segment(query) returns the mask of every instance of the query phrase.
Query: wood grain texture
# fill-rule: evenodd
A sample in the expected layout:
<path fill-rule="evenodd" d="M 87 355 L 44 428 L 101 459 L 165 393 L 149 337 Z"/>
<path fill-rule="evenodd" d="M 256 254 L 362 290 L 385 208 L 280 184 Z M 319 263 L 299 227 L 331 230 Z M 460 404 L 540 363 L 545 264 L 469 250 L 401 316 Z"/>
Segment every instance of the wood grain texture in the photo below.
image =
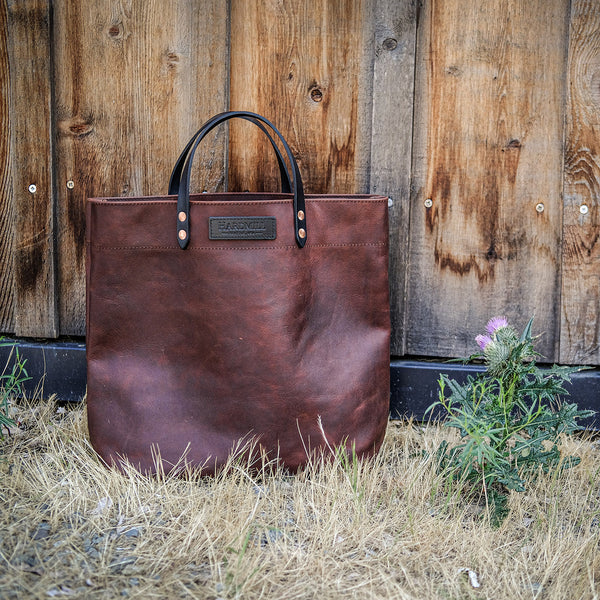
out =
<path fill-rule="evenodd" d="M 15 229 L 14 249 L 15 333 L 20 336 L 56 337 L 58 333 L 58 317 L 56 306 L 52 148 L 53 135 L 51 117 L 52 91 L 51 68 L 51 10 L 49 0 L 8 0 L 12 127 L 12 164 Z M 31 185 L 35 185 L 35 193 L 28 191 Z"/>
<path fill-rule="evenodd" d="M 573 364 L 600 364 L 600 121 L 600 4 L 591 0 L 573 0 L 570 26 L 568 72 L 567 125 L 565 149 L 563 251 L 562 276 L 562 309 L 560 351 L 560 361 Z"/>
<path fill-rule="evenodd" d="M 373 82 L 373 109 L 370 169 L 370 188 L 373 193 L 389 196 L 392 200 L 389 211 L 390 225 L 390 294 L 392 325 L 391 354 L 397 356 L 405 354 L 405 290 L 408 255 L 412 137 L 416 27 L 416 0 L 378 0 L 375 9 L 375 52 Z"/>
<path fill-rule="evenodd" d="M 272 121 L 286 137 L 299 163 L 306 191 L 310 193 L 356 193 L 368 190 L 371 120 L 372 0 L 299 1 L 259 0 L 255 2 L 231 0 L 231 107 L 260 113 Z M 231 126 L 229 181 L 230 189 L 279 190 L 277 166 L 261 134 L 245 122 Z"/>
<path fill-rule="evenodd" d="M 543 334 L 537 347 L 550 360 L 557 359 L 560 316 L 560 273 L 562 158 L 568 7 L 566 0 L 490 0 L 484 3 L 455 0 L 425 0 L 421 13 L 417 66 L 415 138 L 413 167 L 414 185 L 411 219 L 407 351 L 416 355 L 463 356 L 476 350 L 473 339 L 492 315 L 504 314 L 520 328 L 535 314 L 535 332 Z M 536 205 L 543 204 L 544 212 L 536 212 Z M 424 204 L 428 198 L 433 204 L 427 209 Z"/>
<path fill-rule="evenodd" d="M 13 256 L 14 250 L 14 216 L 12 196 L 12 188 L 10 143 L 11 125 L 10 114 L 10 75 L 8 51 L 8 20 L 6 0 L 0 0 L 0 332 L 14 332 Z"/>
<path fill-rule="evenodd" d="M 83 334 L 85 325 L 84 205 L 86 198 L 104 196 L 157 195 L 166 193 L 171 169 L 188 139 L 207 118 L 227 108 L 228 30 L 228 5 L 220 0 L 178 0 L 166 3 L 159 0 L 83 0 L 79 2 L 56 0 L 55 5 L 55 73 L 58 140 L 57 149 L 57 181 L 61 332 L 65 334 Z M 192 191 L 222 189 L 224 174 L 224 132 L 218 132 L 206 141 L 196 160 Z"/>

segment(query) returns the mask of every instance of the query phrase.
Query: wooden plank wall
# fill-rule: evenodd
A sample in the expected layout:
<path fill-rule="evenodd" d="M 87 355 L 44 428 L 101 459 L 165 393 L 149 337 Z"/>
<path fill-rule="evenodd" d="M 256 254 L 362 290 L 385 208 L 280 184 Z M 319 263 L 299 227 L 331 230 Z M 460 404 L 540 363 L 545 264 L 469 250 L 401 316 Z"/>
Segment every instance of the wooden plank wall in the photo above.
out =
<path fill-rule="evenodd" d="M 572 4 L 567 68 L 568 92 L 567 96 L 564 177 L 564 204 L 560 360 L 566 363 L 584 362 L 590 364 L 600 364 L 600 320 L 598 315 L 600 306 L 600 60 L 600 12 L 597 1 L 576 0 Z"/>
<path fill-rule="evenodd" d="M 59 334 L 55 260 L 55 197 L 53 163 L 53 155 L 52 56 L 51 40 L 52 30 L 52 12 L 49 0 L 9 0 L 8 5 L 8 42 L 11 90 L 11 130 L 12 196 L 14 219 L 13 289 L 15 310 L 14 315 L 16 335 L 47 337 L 55 337 Z"/>
<path fill-rule="evenodd" d="M 415 130 L 408 294 L 407 351 L 412 354 L 428 354 L 433 345 L 441 356 L 470 354 L 474 326 L 481 328 L 488 315 L 504 314 L 522 327 L 535 314 L 535 330 L 543 334 L 538 348 L 546 356 L 557 356 L 559 335 L 562 202 L 561 198 L 564 97 L 569 3 L 562 0 L 489 0 L 475 3 L 431 1 L 425 5 L 421 15 L 415 101 Z M 537 35 L 531 35 L 532 22 Z"/>
<path fill-rule="evenodd" d="M 550 360 L 600 365 L 599 287 L 600 101 L 600 5 L 592 0 L 485 0 L 475 3 L 450 0 L 176 0 L 166 3 L 155 0 L 0 0 L 0 121 L 0 331 L 38 337 L 84 334 L 84 203 L 87 196 L 164 194 L 172 164 L 189 136 L 208 117 L 227 108 L 254 110 L 273 120 L 285 134 L 298 159 L 308 192 L 375 192 L 390 196 L 390 280 L 394 355 L 450 357 L 472 353 L 473 339 L 491 315 L 504 314 L 521 326 L 533 314 L 543 354 Z M 278 189 L 276 165 L 262 137 L 246 122 L 229 127 L 229 169 L 226 165 L 226 129 L 216 131 L 202 150 L 194 180 L 195 189 Z"/>
<path fill-rule="evenodd" d="M 0 66 L 0 332 L 14 332 L 14 290 L 13 267 L 14 245 L 14 218 L 12 192 L 12 171 L 10 145 L 11 135 L 10 104 L 10 76 L 8 45 L 8 20 L 6 0 L 0 0 Z"/>

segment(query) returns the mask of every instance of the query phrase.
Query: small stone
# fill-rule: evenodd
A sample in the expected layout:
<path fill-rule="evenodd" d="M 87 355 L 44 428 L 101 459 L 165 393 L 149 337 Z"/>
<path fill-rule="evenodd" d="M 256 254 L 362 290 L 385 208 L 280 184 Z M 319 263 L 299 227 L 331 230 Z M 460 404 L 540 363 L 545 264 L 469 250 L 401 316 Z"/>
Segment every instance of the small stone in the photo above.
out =
<path fill-rule="evenodd" d="M 127 566 L 132 565 L 137 561 L 137 556 L 124 556 L 126 557 L 119 558 L 115 560 L 110 564 L 110 568 L 113 572 L 118 573 L 122 572 Z"/>
<path fill-rule="evenodd" d="M 523 520 L 523 526 L 527 528 L 531 526 L 535 521 L 535 519 L 531 517 L 524 517 Z"/>
<path fill-rule="evenodd" d="M 125 536 L 130 538 L 137 537 L 141 534 L 137 528 L 132 528 L 124 533 Z"/>
<path fill-rule="evenodd" d="M 37 529 L 32 538 L 34 540 L 41 540 L 46 538 L 50 536 L 51 531 L 51 527 L 49 523 L 43 520 L 39 525 Z"/>
<path fill-rule="evenodd" d="M 271 529 L 262 535 L 260 541 L 261 546 L 266 546 L 266 545 L 275 543 L 284 537 L 284 533 L 278 529 Z"/>
<path fill-rule="evenodd" d="M 90 511 L 90 514 L 95 515 L 100 515 L 104 513 L 108 510 L 113 506 L 113 500 L 109 497 L 102 497 L 98 502 L 96 508 Z"/>
<path fill-rule="evenodd" d="M 36 565 L 37 561 L 35 556 L 31 555 L 24 555 L 23 557 L 22 555 L 21 563 L 23 563 L 27 565 L 32 568 Z"/>
<path fill-rule="evenodd" d="M 47 591 L 46 594 L 51 597 L 64 596 L 69 596 L 73 594 L 73 590 L 65 586 L 61 586 L 57 587 L 54 587 Z"/>

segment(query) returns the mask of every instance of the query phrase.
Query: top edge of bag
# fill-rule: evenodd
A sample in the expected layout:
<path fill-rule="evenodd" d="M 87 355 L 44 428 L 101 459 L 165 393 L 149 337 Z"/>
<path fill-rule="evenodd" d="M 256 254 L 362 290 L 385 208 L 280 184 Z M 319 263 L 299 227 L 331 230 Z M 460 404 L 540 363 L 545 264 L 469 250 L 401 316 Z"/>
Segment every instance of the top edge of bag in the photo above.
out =
<path fill-rule="evenodd" d="M 212 192 L 204 193 L 190 194 L 190 202 L 211 202 L 218 203 L 229 197 L 235 196 L 246 201 L 266 202 L 265 203 L 291 199 L 294 194 L 271 192 Z M 305 199 L 312 201 L 316 200 L 321 201 L 338 201 L 342 200 L 357 201 L 374 201 L 387 202 L 389 197 L 376 194 L 305 194 Z M 129 203 L 142 201 L 161 202 L 169 203 L 177 201 L 177 196 L 173 195 L 164 195 L 162 196 L 132 196 L 110 197 L 90 197 L 87 201 L 105 203 Z"/>

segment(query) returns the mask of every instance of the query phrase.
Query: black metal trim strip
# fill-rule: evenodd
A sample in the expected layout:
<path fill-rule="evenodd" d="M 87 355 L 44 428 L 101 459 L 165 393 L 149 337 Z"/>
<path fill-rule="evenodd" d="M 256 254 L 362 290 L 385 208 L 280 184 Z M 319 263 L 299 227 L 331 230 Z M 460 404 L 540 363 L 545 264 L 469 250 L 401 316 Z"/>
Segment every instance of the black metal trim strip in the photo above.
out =
<path fill-rule="evenodd" d="M 391 361 L 391 396 L 390 409 L 392 418 L 397 419 L 413 416 L 418 420 L 423 420 L 426 409 L 438 399 L 438 383 L 441 373 L 446 374 L 460 383 L 464 382 L 469 374 L 473 376 L 484 371 L 484 366 L 451 362 L 398 359 Z M 578 408 L 596 410 L 596 416 L 580 424 L 587 429 L 600 430 L 600 368 L 584 370 L 573 375 L 570 384 L 565 387 L 569 393 L 565 400 L 578 403 Z M 442 416 L 437 413 L 434 417 Z"/>

